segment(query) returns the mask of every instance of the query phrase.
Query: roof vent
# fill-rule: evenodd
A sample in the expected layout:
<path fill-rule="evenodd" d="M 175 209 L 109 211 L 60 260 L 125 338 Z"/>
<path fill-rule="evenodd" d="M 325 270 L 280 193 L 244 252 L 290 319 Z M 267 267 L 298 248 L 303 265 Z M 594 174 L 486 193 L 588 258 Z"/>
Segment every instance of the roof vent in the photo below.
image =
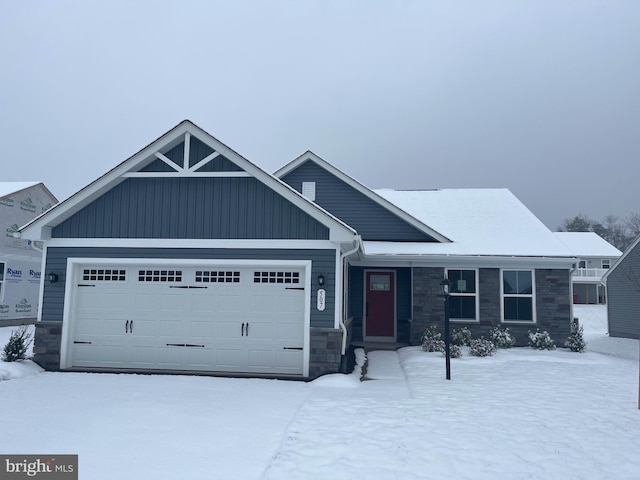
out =
<path fill-rule="evenodd" d="M 316 182 L 302 182 L 302 195 L 312 201 L 315 201 L 316 197 Z"/>

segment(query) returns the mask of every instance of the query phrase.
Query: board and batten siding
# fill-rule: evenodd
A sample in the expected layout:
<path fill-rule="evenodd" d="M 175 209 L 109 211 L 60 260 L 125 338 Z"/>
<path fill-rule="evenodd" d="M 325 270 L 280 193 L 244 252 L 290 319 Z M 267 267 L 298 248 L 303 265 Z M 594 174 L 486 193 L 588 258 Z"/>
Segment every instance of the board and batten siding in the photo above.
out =
<path fill-rule="evenodd" d="M 315 328 L 334 328 L 335 290 L 335 277 L 336 251 L 329 249 L 320 250 L 292 249 L 267 250 L 257 249 L 200 249 L 188 248 L 182 249 L 142 248 L 51 247 L 47 249 L 46 271 L 59 273 L 59 282 L 52 284 L 45 282 L 42 307 L 42 321 L 63 321 L 63 315 L 67 262 L 67 258 L 108 258 L 157 259 L 160 266 L 164 259 L 193 259 L 216 260 L 312 260 L 311 279 L 311 310 L 310 327 Z M 321 274 L 325 277 L 326 307 L 324 311 L 318 311 L 316 307 L 317 277 Z"/>
<path fill-rule="evenodd" d="M 638 243 L 609 274 L 607 278 L 607 293 L 608 325 L 609 335 L 613 337 L 640 339 L 640 243 Z"/>
<path fill-rule="evenodd" d="M 315 202 L 353 228 L 362 236 L 363 240 L 382 241 L 435 241 L 431 237 L 413 227 L 396 215 L 380 205 L 315 163 L 309 160 L 285 175 L 280 179 L 302 193 L 302 182 L 316 182 L 316 193 Z"/>
<path fill-rule="evenodd" d="M 185 177 L 165 178 L 128 178 L 57 226 L 52 231 L 52 238 L 151 238 L 174 239 L 329 239 L 329 229 L 304 212 L 300 208 L 254 178 Z"/>

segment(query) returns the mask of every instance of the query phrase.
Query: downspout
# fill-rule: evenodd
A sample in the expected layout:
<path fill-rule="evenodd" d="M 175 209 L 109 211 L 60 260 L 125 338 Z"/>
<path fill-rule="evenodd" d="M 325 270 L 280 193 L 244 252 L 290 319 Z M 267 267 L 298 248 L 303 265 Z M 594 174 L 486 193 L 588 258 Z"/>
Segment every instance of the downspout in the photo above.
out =
<path fill-rule="evenodd" d="M 43 252 L 43 248 L 37 246 L 35 241 L 29 241 L 31 248 L 38 252 L 42 254 Z"/>
<path fill-rule="evenodd" d="M 347 328 L 344 322 L 346 311 L 347 300 L 346 295 L 347 289 L 346 289 L 343 281 L 342 289 L 343 289 L 342 296 L 343 294 L 342 309 L 339 321 L 339 324 L 342 331 L 342 340 L 341 355 L 345 356 L 346 352 L 347 334 L 348 336 Z M 361 237 L 357 234 L 354 248 L 345 252 L 346 253 L 341 254 L 340 261 L 342 269 L 342 274 L 343 280 L 346 276 L 346 258 L 360 249 L 362 244 Z"/>

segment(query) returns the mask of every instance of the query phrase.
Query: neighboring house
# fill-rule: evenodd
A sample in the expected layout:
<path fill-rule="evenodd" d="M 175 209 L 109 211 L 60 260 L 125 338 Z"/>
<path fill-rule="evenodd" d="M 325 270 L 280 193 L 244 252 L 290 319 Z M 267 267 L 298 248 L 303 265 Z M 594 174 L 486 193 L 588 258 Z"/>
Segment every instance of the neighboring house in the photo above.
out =
<path fill-rule="evenodd" d="M 0 182 L 0 268 L 0 325 L 15 325 L 32 321 L 37 315 L 41 277 L 42 251 L 35 249 L 32 241 L 14 238 L 20 227 L 50 208 L 58 201 L 41 182 Z"/>
<path fill-rule="evenodd" d="M 640 235 L 624 252 L 615 264 L 606 273 L 603 278 L 608 290 L 608 302 L 607 306 L 608 316 L 608 331 L 610 336 L 627 338 L 640 339 Z"/>
<path fill-rule="evenodd" d="M 555 234 L 579 260 L 575 266 L 572 275 L 574 304 L 606 304 L 606 288 L 602 281 L 602 277 L 622 254 L 619 250 L 594 232 L 555 232 Z"/>
<path fill-rule="evenodd" d="M 446 276 L 453 281 L 451 315 L 455 326 L 468 326 L 477 335 L 486 335 L 493 326 L 509 327 L 523 345 L 529 330 L 544 329 L 560 344 L 569 334 L 571 315 L 571 268 L 576 259 L 556 237 L 507 190 L 372 191 L 309 151 L 271 176 L 190 122 L 186 120 L 112 170 L 22 229 L 22 237 L 45 242 L 46 270 L 59 276 L 56 283 L 45 282 L 35 343 L 35 361 L 50 370 L 172 371 L 310 378 L 342 369 L 350 342 L 418 343 L 426 325 L 443 323 L 443 301 L 439 296 L 441 280 Z"/>

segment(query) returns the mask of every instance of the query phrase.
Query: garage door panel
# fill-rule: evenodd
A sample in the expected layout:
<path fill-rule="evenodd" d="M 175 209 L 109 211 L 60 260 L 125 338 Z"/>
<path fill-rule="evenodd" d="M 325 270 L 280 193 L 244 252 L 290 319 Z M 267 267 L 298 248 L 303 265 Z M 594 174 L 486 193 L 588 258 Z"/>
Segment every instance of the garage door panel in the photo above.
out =
<path fill-rule="evenodd" d="M 276 338 L 276 322 L 270 319 L 256 317 L 252 317 L 250 322 L 247 323 L 247 335 L 250 341 L 258 340 L 272 339 Z"/>
<path fill-rule="evenodd" d="M 249 348 L 248 353 L 248 367 L 255 370 L 265 368 L 270 368 L 274 366 L 275 354 L 274 349 L 260 349 L 255 347 L 253 348 Z"/>
<path fill-rule="evenodd" d="M 302 341 L 303 337 L 303 326 L 297 323 L 285 324 L 281 323 L 276 326 L 277 330 L 276 338 L 280 339 L 284 343 L 298 342 L 301 344 L 295 346 L 301 346 Z"/>
<path fill-rule="evenodd" d="M 207 340 L 214 339 L 219 337 L 219 330 L 220 324 L 209 320 L 196 320 L 190 322 L 189 337 L 196 340 Z"/>
<path fill-rule="evenodd" d="M 259 279 L 253 266 L 205 270 L 192 267 L 171 267 L 171 271 L 180 271 L 180 275 L 163 276 L 162 271 L 170 271 L 168 267 L 148 268 L 130 265 L 118 270 L 127 272 L 127 282 L 95 282 L 95 287 L 76 287 L 71 346 L 71 362 L 74 366 L 271 373 L 299 375 L 303 373 L 304 351 L 286 351 L 285 347 L 302 348 L 304 343 L 305 309 L 306 292 L 302 289 L 304 269 L 281 269 L 260 269 Z M 91 341 L 90 345 L 75 345 L 72 341 Z"/>
<path fill-rule="evenodd" d="M 236 348 L 219 347 L 214 351 L 215 358 L 215 362 L 216 367 L 226 370 L 232 369 L 233 370 L 240 371 L 243 364 L 242 358 L 243 356 L 243 352 Z"/>
<path fill-rule="evenodd" d="M 275 367 L 280 370 L 284 373 L 289 373 L 293 374 L 299 371 L 301 365 L 303 360 L 303 350 L 283 350 L 277 352 L 277 358 L 276 362 Z"/>
<path fill-rule="evenodd" d="M 188 297 L 189 304 L 186 303 L 186 297 L 184 300 L 183 311 L 190 309 L 193 314 L 208 314 L 221 310 L 218 297 L 214 295 L 208 289 L 197 294 L 193 294 Z"/>
<path fill-rule="evenodd" d="M 188 311 L 188 299 L 178 295 L 160 295 L 158 298 L 158 302 L 162 311 L 167 312 L 171 312 L 175 314 L 184 314 L 185 311 Z"/>

